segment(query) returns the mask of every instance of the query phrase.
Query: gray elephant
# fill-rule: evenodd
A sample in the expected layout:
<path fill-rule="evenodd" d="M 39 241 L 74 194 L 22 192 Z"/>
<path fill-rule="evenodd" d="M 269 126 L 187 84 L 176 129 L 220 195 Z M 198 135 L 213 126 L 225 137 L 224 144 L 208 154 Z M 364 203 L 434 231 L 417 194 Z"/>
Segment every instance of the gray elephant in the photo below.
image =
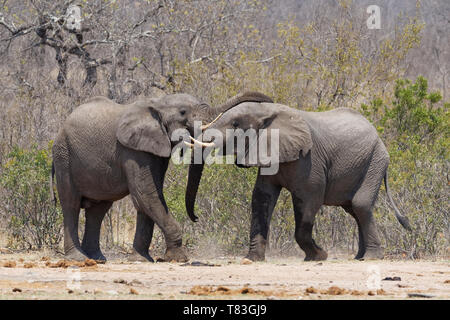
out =
<path fill-rule="evenodd" d="M 148 252 L 153 233 L 154 222 L 160 227 L 165 238 L 166 246 L 165 260 L 187 261 L 187 257 L 182 246 L 182 235 L 180 226 L 169 212 L 163 194 L 163 184 L 172 149 L 180 141 L 171 141 L 172 134 L 178 129 L 187 129 L 192 136 L 194 128 L 194 121 L 210 121 L 236 103 L 248 101 L 269 101 L 266 97 L 257 93 L 249 93 L 238 97 L 217 108 L 212 108 L 187 94 L 179 94 L 167 95 L 157 99 L 144 99 L 128 105 L 120 105 L 106 98 L 98 97 L 92 99 L 80 106 L 69 116 L 58 134 L 53 147 L 53 172 L 56 176 L 57 189 L 64 217 L 64 250 L 67 259 L 83 260 L 87 257 L 98 260 L 106 260 L 100 249 L 99 241 L 100 229 L 103 218 L 113 202 L 130 194 L 137 212 L 136 232 L 133 244 L 133 253 L 129 258 L 133 260 L 153 261 Z M 79 211 L 84 207 L 86 212 L 85 232 L 81 245 L 78 236 Z"/>
<path fill-rule="evenodd" d="M 295 239 L 306 255 L 305 260 L 325 260 L 328 254 L 316 244 L 312 237 L 312 231 L 316 213 L 322 205 L 340 206 L 355 218 L 359 231 L 359 249 L 355 258 L 376 259 L 384 257 L 372 211 L 383 179 L 385 183 L 387 194 L 394 209 L 396 217 L 403 227 L 410 229 L 408 219 L 400 214 L 391 197 L 388 184 L 388 171 L 389 158 L 388 153 L 375 128 L 359 112 L 346 108 L 341 108 L 325 112 L 305 112 L 284 105 L 271 103 L 240 103 L 231 108 L 212 124 L 208 130 L 215 129 L 222 133 L 223 139 L 209 143 L 197 142 L 204 147 L 225 146 L 226 140 L 225 129 L 279 129 L 278 160 L 279 168 L 276 174 L 268 175 L 261 174 L 261 168 L 267 166 L 257 155 L 255 163 L 248 163 L 249 144 L 247 142 L 243 166 L 258 166 L 259 170 L 252 198 L 252 212 L 250 238 L 250 248 L 247 257 L 252 260 L 264 260 L 271 216 L 278 198 L 281 188 L 286 188 L 291 192 L 295 217 Z M 194 212 L 194 202 L 201 176 L 203 164 L 192 164 L 190 169 L 186 199 L 187 211 L 192 220 L 196 219 Z M 237 154 L 236 147 L 231 150 L 224 150 L 228 154 Z M 267 130 L 269 137 L 273 130 Z"/>

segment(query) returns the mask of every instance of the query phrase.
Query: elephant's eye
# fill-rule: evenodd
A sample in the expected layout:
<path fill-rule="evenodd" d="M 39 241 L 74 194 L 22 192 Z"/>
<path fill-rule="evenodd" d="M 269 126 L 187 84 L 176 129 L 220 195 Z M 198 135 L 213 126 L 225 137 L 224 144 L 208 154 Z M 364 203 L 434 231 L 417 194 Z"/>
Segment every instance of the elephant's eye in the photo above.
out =
<path fill-rule="evenodd" d="M 239 122 L 236 120 L 235 119 L 232 123 L 232 125 L 235 129 L 236 128 L 239 126 Z"/>
<path fill-rule="evenodd" d="M 186 114 L 186 110 L 182 110 L 181 109 L 180 114 L 184 116 Z"/>

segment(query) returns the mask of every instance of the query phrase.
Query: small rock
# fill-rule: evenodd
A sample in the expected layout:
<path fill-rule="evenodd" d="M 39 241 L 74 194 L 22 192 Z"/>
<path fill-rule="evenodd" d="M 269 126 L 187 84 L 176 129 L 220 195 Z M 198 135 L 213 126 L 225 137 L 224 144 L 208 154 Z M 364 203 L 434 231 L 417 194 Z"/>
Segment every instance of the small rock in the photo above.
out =
<path fill-rule="evenodd" d="M 125 284 L 127 284 L 127 281 L 121 278 L 113 280 L 114 283 Z"/>
<path fill-rule="evenodd" d="M 8 268 L 15 268 L 16 266 L 16 262 L 14 261 L 6 261 L 3 265 L 3 267 Z"/>
<path fill-rule="evenodd" d="M 356 296 L 364 295 L 362 294 L 364 293 L 358 290 L 352 290 L 350 294 Z"/>
<path fill-rule="evenodd" d="M 311 286 L 312 287 L 308 287 L 305 291 L 306 293 L 311 294 L 317 294 L 318 292 L 319 291 L 315 288 Z"/>
<path fill-rule="evenodd" d="M 133 279 L 132 281 L 127 284 L 132 285 L 141 285 L 144 284 L 140 281 L 136 279 Z"/>
<path fill-rule="evenodd" d="M 36 265 L 34 263 L 28 262 L 30 263 L 25 263 L 24 266 L 24 268 L 34 268 Z"/>
<path fill-rule="evenodd" d="M 245 258 L 243 260 L 242 258 L 241 264 L 244 265 L 248 265 L 253 263 L 254 262 L 249 259 Z"/>
<path fill-rule="evenodd" d="M 386 295 L 387 294 L 385 290 L 381 289 L 378 289 L 376 293 L 378 294 L 376 295 Z"/>
<path fill-rule="evenodd" d="M 139 294 L 138 291 L 133 288 L 130 288 L 130 294 L 137 295 Z"/>
<path fill-rule="evenodd" d="M 415 298 L 432 298 L 435 296 L 426 294 L 418 293 L 408 293 L 408 297 Z"/>
<path fill-rule="evenodd" d="M 68 289 L 68 294 L 70 294 L 74 293 L 74 291 L 70 289 Z"/>
<path fill-rule="evenodd" d="M 20 292 L 18 293 L 22 292 L 22 289 L 18 288 L 14 288 L 13 287 L 12 292 Z"/>
<path fill-rule="evenodd" d="M 370 296 L 374 296 L 377 294 L 375 292 L 371 291 L 369 291 L 368 294 Z"/>
<path fill-rule="evenodd" d="M 97 264 L 97 262 L 95 260 L 91 259 L 85 259 L 84 264 L 84 266 L 96 266 Z"/>
<path fill-rule="evenodd" d="M 395 277 L 386 277 L 383 279 L 381 280 L 384 281 L 401 281 L 401 278 L 397 276 L 393 276 Z"/>

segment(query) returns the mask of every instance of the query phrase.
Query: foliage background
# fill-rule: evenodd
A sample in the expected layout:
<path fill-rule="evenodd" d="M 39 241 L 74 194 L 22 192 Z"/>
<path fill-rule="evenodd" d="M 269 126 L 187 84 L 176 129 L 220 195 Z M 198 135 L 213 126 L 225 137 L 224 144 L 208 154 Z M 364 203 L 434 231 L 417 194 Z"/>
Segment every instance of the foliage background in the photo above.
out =
<path fill-rule="evenodd" d="M 404 231 L 395 219 L 382 187 L 375 211 L 376 218 L 386 254 L 411 258 L 449 256 L 450 225 L 448 196 L 449 138 L 448 112 L 449 24 L 450 4 L 444 0 L 433 0 L 422 4 L 413 0 L 398 1 L 272 0 L 249 1 L 233 0 L 196 1 L 144 0 L 95 0 L 91 1 L 1 0 L 0 5 L 0 197 L 0 245 L 21 249 L 49 247 L 61 250 L 62 220 L 59 206 L 55 208 L 49 193 L 48 178 L 50 171 L 49 145 L 67 116 L 74 108 L 94 95 L 104 95 L 120 103 L 135 101 L 138 97 L 177 92 L 189 92 L 214 106 L 242 90 L 256 90 L 269 95 L 277 102 L 304 110 L 322 111 L 338 107 L 350 107 L 362 112 L 377 128 L 390 153 L 390 184 L 396 204 L 409 218 L 413 226 L 413 233 Z M 248 247 L 251 194 L 257 170 L 215 165 L 205 168 L 197 202 L 200 221 L 194 225 L 186 216 L 184 206 L 187 167 L 171 165 L 166 177 L 165 194 L 169 208 L 184 228 L 184 242 L 194 255 L 244 254 Z M 354 254 L 357 250 L 357 233 L 355 221 L 340 208 L 322 207 L 313 231 L 316 241 L 333 254 Z M 135 213 L 131 201 L 127 198 L 114 204 L 103 223 L 101 243 L 104 249 L 129 250 L 134 234 Z M 270 233 L 270 254 L 301 254 L 294 239 L 294 219 L 290 195 L 283 190 L 273 215 Z M 69 4 L 79 4 L 82 14 L 82 29 L 74 32 L 65 28 L 64 15 Z M 369 30 L 366 25 L 368 4 L 379 4 L 382 15 L 382 30 Z M 161 235 L 157 229 L 151 254 L 160 255 L 165 246 Z"/>

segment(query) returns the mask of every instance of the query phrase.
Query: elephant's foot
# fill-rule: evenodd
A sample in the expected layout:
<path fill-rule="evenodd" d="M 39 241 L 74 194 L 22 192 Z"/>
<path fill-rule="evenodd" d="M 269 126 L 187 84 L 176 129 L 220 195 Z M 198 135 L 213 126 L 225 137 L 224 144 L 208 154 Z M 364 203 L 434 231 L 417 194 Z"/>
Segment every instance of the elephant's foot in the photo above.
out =
<path fill-rule="evenodd" d="M 374 247 L 376 248 L 366 248 L 366 250 L 363 256 L 364 257 L 359 258 L 359 260 L 379 260 L 384 258 L 384 256 L 383 249 L 379 247 Z"/>
<path fill-rule="evenodd" d="M 97 251 L 92 253 L 87 251 L 86 252 L 90 259 L 92 259 L 96 261 L 102 262 L 106 262 L 107 260 L 106 258 L 100 250 Z"/>
<path fill-rule="evenodd" d="M 328 256 L 327 252 L 322 249 L 318 248 L 315 251 L 307 253 L 305 258 L 304 261 L 319 261 L 326 260 Z"/>
<path fill-rule="evenodd" d="M 187 256 L 182 247 L 175 247 L 173 248 L 167 248 L 164 258 L 164 261 L 170 262 L 171 261 L 182 262 L 186 262 L 189 260 Z"/>
<path fill-rule="evenodd" d="M 131 262 L 154 262 L 153 258 L 149 255 L 148 250 L 139 250 L 139 251 L 134 248 L 133 249 L 131 254 L 127 256 L 127 260 Z"/>
<path fill-rule="evenodd" d="M 244 257 L 252 261 L 265 261 L 265 256 L 266 255 L 255 252 L 250 252 Z"/>
<path fill-rule="evenodd" d="M 359 260 L 363 258 L 364 254 L 365 251 L 363 251 L 359 250 L 354 259 Z"/>
<path fill-rule="evenodd" d="M 87 254 L 86 254 L 80 249 L 75 248 L 71 248 L 71 249 L 65 251 L 65 259 L 67 260 L 80 261 L 84 261 L 89 258 Z"/>

